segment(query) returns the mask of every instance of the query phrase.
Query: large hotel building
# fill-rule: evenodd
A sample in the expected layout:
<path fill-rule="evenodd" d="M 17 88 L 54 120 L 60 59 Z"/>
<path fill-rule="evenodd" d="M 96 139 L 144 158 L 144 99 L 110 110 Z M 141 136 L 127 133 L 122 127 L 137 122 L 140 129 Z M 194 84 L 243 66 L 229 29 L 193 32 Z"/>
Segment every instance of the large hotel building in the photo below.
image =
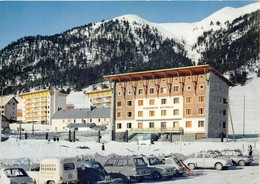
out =
<path fill-rule="evenodd" d="M 209 138 L 216 138 L 226 133 L 227 113 L 227 104 L 229 89 L 233 84 L 217 71 L 208 65 L 197 66 L 159 70 L 131 73 L 105 76 L 112 84 L 113 90 L 111 112 L 111 129 L 114 131 L 112 139 L 117 140 L 123 140 L 126 136 L 130 136 L 139 133 L 146 133 L 160 135 L 170 135 L 183 134 L 183 139 L 194 140 L 204 137 Z"/>
<path fill-rule="evenodd" d="M 68 95 L 58 92 L 60 91 L 54 90 L 40 90 L 42 91 L 38 91 L 21 94 L 21 98 L 23 99 L 23 118 L 22 118 L 25 123 L 28 123 L 33 122 L 39 124 L 51 125 L 51 118 L 53 114 L 61 109 L 66 109 L 66 96 Z"/>

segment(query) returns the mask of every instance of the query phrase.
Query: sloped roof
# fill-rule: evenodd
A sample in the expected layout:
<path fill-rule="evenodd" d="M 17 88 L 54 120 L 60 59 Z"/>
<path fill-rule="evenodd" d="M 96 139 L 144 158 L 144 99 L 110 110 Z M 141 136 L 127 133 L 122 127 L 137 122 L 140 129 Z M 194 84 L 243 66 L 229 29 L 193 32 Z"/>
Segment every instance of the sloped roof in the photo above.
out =
<path fill-rule="evenodd" d="M 199 65 L 197 66 L 181 67 L 177 68 L 163 69 L 157 70 L 145 71 L 129 73 L 118 74 L 114 75 L 108 75 L 103 77 L 107 79 L 107 80 L 111 82 L 114 81 L 132 81 L 144 79 L 149 79 L 167 77 L 174 77 L 191 75 L 195 75 L 204 74 L 210 71 L 217 75 L 217 76 L 225 82 L 230 86 L 234 86 L 234 84 L 212 67 L 209 65 Z"/>
<path fill-rule="evenodd" d="M 89 128 L 93 127 L 93 123 L 84 123 L 86 124 L 82 123 L 72 123 L 70 124 L 66 127 L 70 128 L 74 128 L 87 127 L 91 127 Z"/>
<path fill-rule="evenodd" d="M 1 105 L 3 106 L 7 104 L 13 97 L 14 99 L 17 103 L 19 102 L 15 99 L 14 95 L 9 95 L 7 96 L 0 97 L 0 103 L 3 103 Z"/>
<path fill-rule="evenodd" d="M 89 108 L 82 108 L 78 109 L 62 109 L 54 114 L 52 117 L 52 119 L 80 119 L 97 118 L 109 118 L 110 116 L 110 108 L 96 108 L 91 111 L 91 109 Z"/>

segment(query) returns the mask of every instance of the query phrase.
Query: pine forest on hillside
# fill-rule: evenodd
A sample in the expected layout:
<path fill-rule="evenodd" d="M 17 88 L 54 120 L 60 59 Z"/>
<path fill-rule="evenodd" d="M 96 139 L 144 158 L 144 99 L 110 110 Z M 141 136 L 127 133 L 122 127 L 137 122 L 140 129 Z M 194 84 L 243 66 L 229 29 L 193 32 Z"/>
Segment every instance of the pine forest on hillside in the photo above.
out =
<path fill-rule="evenodd" d="M 18 92 L 26 92 L 33 88 L 37 89 L 68 88 L 79 90 L 91 84 L 103 81 L 103 76 L 106 75 L 129 72 L 188 66 L 195 65 L 195 62 L 187 56 L 187 50 L 185 50 L 185 43 L 178 42 L 171 38 L 164 38 L 156 28 L 144 23 L 136 21 L 130 22 L 124 19 L 114 19 L 93 24 L 86 25 L 74 28 L 63 33 L 50 36 L 31 36 L 22 38 L 10 44 L 0 51 L 0 61 L 2 65 L 1 77 L 5 79 L 5 83 L 12 84 L 12 88 L 9 89 L 9 93 Z M 197 64 L 209 64 L 222 73 L 229 71 L 233 71 L 230 76 L 233 82 L 237 82 L 242 83 L 238 76 L 244 76 L 239 69 L 245 65 L 249 68 L 255 65 L 259 57 L 259 10 L 257 11 L 240 17 L 231 22 L 227 22 L 218 30 L 214 31 L 212 30 L 204 32 L 198 39 L 192 48 L 202 55 Z"/>

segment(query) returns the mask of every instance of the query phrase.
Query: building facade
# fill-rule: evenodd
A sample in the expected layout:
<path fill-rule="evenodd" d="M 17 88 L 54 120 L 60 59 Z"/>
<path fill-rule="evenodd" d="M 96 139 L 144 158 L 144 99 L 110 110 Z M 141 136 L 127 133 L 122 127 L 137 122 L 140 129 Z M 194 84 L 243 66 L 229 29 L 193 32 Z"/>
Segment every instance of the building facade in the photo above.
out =
<path fill-rule="evenodd" d="M 227 112 L 227 101 L 229 89 L 233 84 L 214 69 L 208 65 L 199 66 L 178 68 L 124 74 L 105 76 L 113 85 L 113 93 L 111 117 L 111 127 L 115 134 L 113 139 L 118 140 L 122 139 L 126 134 L 129 135 L 136 133 L 166 134 L 182 134 L 192 140 L 204 137 L 211 138 L 219 137 L 226 132 Z"/>
<path fill-rule="evenodd" d="M 0 97 L 1 108 L 0 108 L 2 116 L 2 127 L 1 127 L 3 130 L 4 131 L 8 129 L 9 129 L 9 122 L 13 121 L 13 122 L 17 121 L 17 106 L 18 102 L 14 96 L 10 95 L 8 96 L 6 96 Z"/>
<path fill-rule="evenodd" d="M 66 109 L 66 96 L 68 95 L 58 92 L 60 91 L 54 90 L 41 90 L 43 91 L 38 91 L 21 94 L 21 97 L 23 101 L 23 120 L 26 124 L 27 123 L 33 122 L 39 124 L 51 125 L 51 118 L 54 113 L 61 109 Z"/>
<path fill-rule="evenodd" d="M 81 126 L 77 126 L 79 127 L 83 130 L 85 130 L 84 127 L 88 127 L 89 126 L 84 126 L 85 123 L 85 125 L 91 124 L 100 125 L 104 125 L 108 127 L 110 123 L 110 108 L 93 108 L 95 109 L 87 108 L 82 108 L 80 109 L 63 109 L 57 112 L 53 115 L 52 122 L 52 127 L 53 131 L 66 131 L 68 130 L 68 126 L 72 127 L 72 124 L 79 125 L 83 125 Z"/>
<path fill-rule="evenodd" d="M 101 90 L 89 92 L 85 93 L 87 94 L 89 99 L 90 99 L 90 105 L 94 107 L 100 108 L 101 107 L 111 107 L 112 90 L 113 89 L 103 89 L 105 90 Z"/>

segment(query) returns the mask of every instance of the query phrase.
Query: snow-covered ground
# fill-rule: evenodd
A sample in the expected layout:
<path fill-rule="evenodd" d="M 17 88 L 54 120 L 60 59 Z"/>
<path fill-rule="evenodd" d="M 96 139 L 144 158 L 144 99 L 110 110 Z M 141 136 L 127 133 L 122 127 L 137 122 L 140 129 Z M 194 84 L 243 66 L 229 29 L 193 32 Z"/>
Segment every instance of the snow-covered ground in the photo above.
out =
<path fill-rule="evenodd" d="M 243 132 L 243 121 L 244 97 L 245 99 L 245 134 L 259 134 L 260 132 L 260 80 L 259 76 L 257 79 L 256 74 L 249 74 L 247 83 L 243 86 L 236 86 L 230 89 L 229 95 L 230 97 L 230 105 L 233 123 L 234 123 L 234 129 L 236 134 L 242 134 Z M 232 134 L 231 125 L 229 127 L 229 134 Z"/>
<path fill-rule="evenodd" d="M 42 140 L 17 140 L 15 136 L 11 137 L 6 141 L 1 143 L 0 163 L 11 164 L 18 164 L 27 169 L 32 162 L 37 162 L 43 158 L 54 157 L 71 157 L 84 158 L 102 156 L 102 158 L 114 155 L 125 155 L 142 154 L 149 155 L 151 154 L 161 156 L 176 153 L 181 153 L 187 155 L 203 150 L 214 149 L 240 149 L 246 153 L 249 144 L 253 145 L 253 153 L 255 160 L 251 165 L 246 167 L 234 166 L 227 170 L 219 171 L 208 169 L 204 170 L 200 169 L 195 171 L 196 175 L 192 177 L 187 174 L 182 177 L 174 178 L 171 180 L 164 180 L 159 183 L 181 183 L 185 184 L 194 183 L 204 183 L 202 184 L 211 183 L 227 183 L 242 184 L 246 183 L 255 184 L 259 184 L 259 139 L 249 139 L 239 140 L 236 142 L 230 141 L 232 142 L 184 142 L 180 143 L 176 142 L 172 143 L 168 142 L 155 142 L 155 144 L 142 146 L 138 146 L 135 141 L 127 143 L 110 141 L 110 134 L 107 134 L 102 137 L 102 142 L 105 142 L 105 151 L 102 150 L 102 144 L 95 141 L 81 141 L 82 137 L 76 137 L 80 140 L 74 143 L 62 140 L 58 142 Z M 144 183 L 157 183 L 157 182 L 150 180 L 145 180 Z M 87 146 L 90 149 L 80 149 Z"/>

